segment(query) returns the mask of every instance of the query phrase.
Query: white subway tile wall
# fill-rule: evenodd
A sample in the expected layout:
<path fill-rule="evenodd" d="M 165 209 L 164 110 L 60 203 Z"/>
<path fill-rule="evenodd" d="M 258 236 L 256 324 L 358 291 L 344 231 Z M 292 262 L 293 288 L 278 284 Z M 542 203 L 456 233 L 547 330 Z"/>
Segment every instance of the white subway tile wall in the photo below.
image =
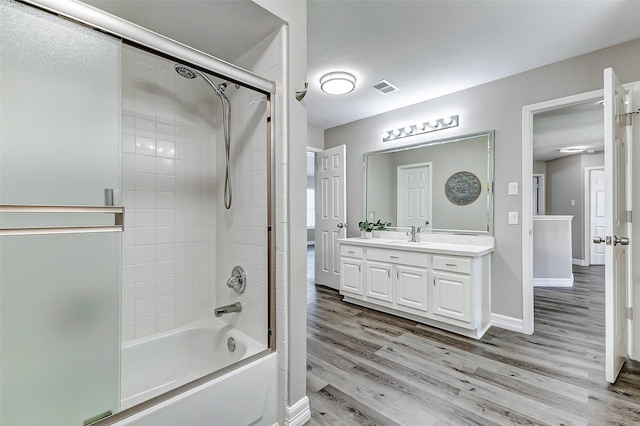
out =
<path fill-rule="evenodd" d="M 201 82 L 184 79 L 173 70 L 173 63 L 145 52 L 124 46 L 122 62 L 123 108 L 123 202 L 126 208 L 123 241 L 122 310 L 123 342 L 171 329 L 211 315 L 215 302 L 215 215 L 217 194 L 215 188 L 220 181 L 216 173 L 215 149 L 217 132 L 214 117 L 219 114 L 213 93 Z"/>
<path fill-rule="evenodd" d="M 277 177 L 275 184 L 276 262 L 276 345 L 278 356 L 278 395 L 280 402 L 278 409 L 278 420 L 283 421 L 285 417 L 285 409 L 288 404 L 287 398 L 288 392 L 288 359 L 287 355 L 289 342 L 288 329 L 288 293 L 290 284 L 288 274 L 288 237 L 289 233 L 287 209 L 288 195 L 287 171 L 288 157 L 288 136 L 285 109 L 284 86 L 285 64 L 284 60 L 288 42 L 285 25 L 277 33 L 267 38 L 236 61 L 236 64 L 276 83 L 278 90 L 274 100 L 275 134 L 274 142 L 275 150 L 275 169 Z"/>
<path fill-rule="evenodd" d="M 267 339 L 267 155 L 266 96 L 247 89 L 229 85 L 226 92 L 231 100 L 231 172 L 233 199 L 231 210 L 226 210 L 223 204 L 225 160 L 220 101 L 203 82 L 185 79 L 174 72 L 173 63 L 127 46 L 123 50 L 123 199 L 126 209 L 123 256 L 123 342 L 174 328 L 213 315 L 213 307 L 240 301 L 243 305 L 243 313 L 226 315 L 223 319 L 266 345 Z M 241 266 L 247 274 L 248 284 L 244 294 L 239 295 L 225 285 L 235 265 Z"/>

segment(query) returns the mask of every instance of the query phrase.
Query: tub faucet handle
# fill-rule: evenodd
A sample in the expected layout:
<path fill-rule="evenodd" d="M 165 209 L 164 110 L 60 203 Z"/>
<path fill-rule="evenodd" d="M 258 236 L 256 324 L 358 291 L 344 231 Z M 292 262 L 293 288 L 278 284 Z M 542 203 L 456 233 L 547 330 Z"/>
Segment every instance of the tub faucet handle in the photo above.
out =
<path fill-rule="evenodd" d="M 243 269 L 239 266 L 235 266 L 232 271 L 232 275 L 227 281 L 227 286 L 234 289 L 236 293 L 241 294 L 243 293 L 246 287 L 246 274 Z"/>

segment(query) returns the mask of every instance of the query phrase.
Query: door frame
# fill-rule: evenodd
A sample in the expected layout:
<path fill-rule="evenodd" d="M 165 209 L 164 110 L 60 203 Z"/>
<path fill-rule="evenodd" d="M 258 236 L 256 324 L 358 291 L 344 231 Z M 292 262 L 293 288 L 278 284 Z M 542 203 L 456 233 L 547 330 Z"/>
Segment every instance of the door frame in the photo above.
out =
<path fill-rule="evenodd" d="M 581 266 L 590 266 L 591 262 L 591 242 L 590 238 L 591 234 L 591 202 L 592 204 L 591 195 L 591 171 L 600 170 L 604 171 L 604 166 L 591 166 L 589 167 L 584 167 L 584 191 L 583 200 L 584 200 L 583 211 L 584 218 L 583 225 L 584 225 L 583 232 L 586 237 L 583 242 L 583 248 L 584 258 Z"/>
<path fill-rule="evenodd" d="M 526 334 L 533 334 L 534 330 L 533 267 L 532 226 L 533 217 L 532 208 L 533 150 L 533 114 L 585 102 L 602 100 L 604 96 L 604 88 L 592 91 L 578 94 L 534 104 L 523 106 L 522 111 L 522 197 L 521 201 L 522 217 L 522 261 L 523 311 L 522 332 Z M 629 356 L 633 359 L 640 359 L 640 314 L 636 314 L 629 325 Z M 633 144 L 640 140 L 640 126 L 633 126 L 632 130 L 631 157 L 633 162 L 632 173 L 638 174 L 640 170 L 640 153 L 633 150 Z M 636 185 L 632 190 L 632 210 L 638 211 L 640 207 L 640 186 Z M 632 294 L 628 295 L 628 300 L 636 307 L 640 307 L 640 291 L 634 291 L 631 287 Z M 636 226 L 632 230 L 632 238 L 640 242 L 640 227 Z M 635 268 L 634 275 L 630 275 L 632 282 L 640 282 L 640 268 Z M 627 90 L 640 86 L 640 81 L 630 82 L 622 85 Z M 631 248 L 631 265 L 639 258 L 640 252 Z M 640 104 L 640 99 L 635 99 L 636 105 Z M 637 114 L 633 120 L 640 119 Z"/>
<path fill-rule="evenodd" d="M 523 332 L 527 334 L 533 334 L 534 330 L 533 267 L 533 241 L 532 237 L 533 221 L 532 204 L 533 164 L 533 116 L 537 113 L 591 101 L 595 102 L 602 99 L 604 95 L 604 89 L 600 89 L 530 105 L 522 106 L 522 196 L 521 201 L 522 229 L 522 272 L 523 300 Z"/>

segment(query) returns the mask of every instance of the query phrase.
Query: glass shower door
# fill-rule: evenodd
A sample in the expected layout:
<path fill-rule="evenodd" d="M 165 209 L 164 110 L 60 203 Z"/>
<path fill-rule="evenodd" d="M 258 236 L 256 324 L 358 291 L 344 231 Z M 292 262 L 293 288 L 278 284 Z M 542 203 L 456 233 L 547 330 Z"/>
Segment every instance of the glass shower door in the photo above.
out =
<path fill-rule="evenodd" d="M 1 1 L 0 6 L 0 407 L 0 423 L 4 426 L 42 425 L 79 425 L 119 408 L 120 279 L 122 214 L 118 204 L 117 188 L 121 188 L 120 119 L 121 110 L 120 69 L 120 42 L 87 28 L 13 1 Z"/>

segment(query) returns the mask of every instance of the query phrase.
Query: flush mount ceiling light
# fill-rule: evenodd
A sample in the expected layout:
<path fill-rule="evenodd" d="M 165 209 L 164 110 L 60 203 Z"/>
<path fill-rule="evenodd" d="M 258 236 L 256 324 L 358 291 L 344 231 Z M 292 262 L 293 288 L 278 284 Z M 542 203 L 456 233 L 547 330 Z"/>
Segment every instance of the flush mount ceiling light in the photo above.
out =
<path fill-rule="evenodd" d="M 320 78 L 320 82 L 321 90 L 328 94 L 337 95 L 347 94 L 355 89 L 356 77 L 349 73 L 341 71 L 334 71 L 336 72 L 331 72 L 324 75 Z"/>
<path fill-rule="evenodd" d="M 432 120 L 421 123 L 409 125 L 399 128 L 386 131 L 382 136 L 383 143 L 385 142 L 410 136 L 422 134 L 459 126 L 459 115 L 453 115 L 455 116 L 446 117 L 435 120 Z"/>

